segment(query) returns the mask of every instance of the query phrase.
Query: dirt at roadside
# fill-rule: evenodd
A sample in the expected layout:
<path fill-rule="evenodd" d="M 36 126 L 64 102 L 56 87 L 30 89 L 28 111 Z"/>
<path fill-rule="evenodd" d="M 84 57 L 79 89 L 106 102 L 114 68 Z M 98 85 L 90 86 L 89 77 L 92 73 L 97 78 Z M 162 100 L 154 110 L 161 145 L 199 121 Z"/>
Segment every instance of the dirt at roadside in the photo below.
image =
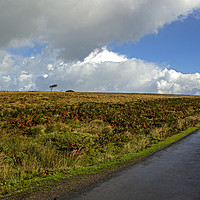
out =
<path fill-rule="evenodd" d="M 77 188 L 86 186 L 103 178 L 111 172 L 100 172 L 102 173 L 88 175 L 80 176 L 74 178 L 62 180 L 58 182 L 53 182 L 44 184 L 43 187 L 41 185 L 40 188 L 35 188 L 30 192 L 23 192 L 14 196 L 7 197 L 3 198 L 0 198 L 0 199 L 5 200 L 35 200 L 33 199 L 42 200 L 53 200 L 62 195 L 65 194 L 70 191 Z"/>
<path fill-rule="evenodd" d="M 83 188 L 91 184 L 101 180 L 105 178 L 105 179 L 109 178 L 109 175 L 111 175 L 115 173 L 115 172 L 119 172 L 125 168 L 141 161 L 145 159 L 151 155 L 148 155 L 137 159 L 130 160 L 126 163 L 122 164 L 122 163 L 117 166 L 116 165 L 114 169 L 107 170 L 103 170 L 95 174 L 80 175 L 80 176 L 75 177 L 58 181 L 50 182 L 43 183 L 39 188 L 34 188 L 27 192 L 22 192 L 18 194 L 13 195 L 2 198 L 0 198 L 0 200 L 52 200 L 56 200 L 56 198 L 61 196 L 75 189 L 82 188 Z"/>

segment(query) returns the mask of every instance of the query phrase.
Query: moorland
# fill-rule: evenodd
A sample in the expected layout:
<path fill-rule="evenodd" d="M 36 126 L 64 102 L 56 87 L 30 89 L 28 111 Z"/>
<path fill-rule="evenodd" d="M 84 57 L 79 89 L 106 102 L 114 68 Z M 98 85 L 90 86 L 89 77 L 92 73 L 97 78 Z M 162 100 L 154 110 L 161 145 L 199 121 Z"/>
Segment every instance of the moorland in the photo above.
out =
<path fill-rule="evenodd" d="M 140 157 L 142 152 L 163 142 L 163 146 L 167 140 L 177 135 L 191 127 L 195 127 L 200 121 L 200 97 L 188 95 L 171 95 L 119 93 L 83 93 L 75 92 L 71 93 L 61 92 L 11 92 L 1 91 L 0 96 L 0 192 L 1 197 L 7 196 L 27 190 L 35 185 L 39 187 L 41 181 L 58 181 L 62 179 L 66 179 L 84 174 L 91 174 L 103 170 L 114 168 L 118 165 L 122 165 L 129 160 Z"/>

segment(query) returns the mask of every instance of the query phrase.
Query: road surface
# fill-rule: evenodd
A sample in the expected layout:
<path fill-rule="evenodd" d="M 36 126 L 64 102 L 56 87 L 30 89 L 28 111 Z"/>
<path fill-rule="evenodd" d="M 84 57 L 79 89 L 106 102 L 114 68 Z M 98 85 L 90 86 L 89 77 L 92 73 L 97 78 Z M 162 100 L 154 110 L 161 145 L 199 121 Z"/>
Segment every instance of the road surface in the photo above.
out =
<path fill-rule="evenodd" d="M 66 195 L 61 196 L 56 200 L 129 200 L 200 200 L 200 129 L 194 133 L 169 147 L 152 155 L 152 156 L 141 162 L 112 175 L 108 178 L 84 188 L 73 191 Z"/>

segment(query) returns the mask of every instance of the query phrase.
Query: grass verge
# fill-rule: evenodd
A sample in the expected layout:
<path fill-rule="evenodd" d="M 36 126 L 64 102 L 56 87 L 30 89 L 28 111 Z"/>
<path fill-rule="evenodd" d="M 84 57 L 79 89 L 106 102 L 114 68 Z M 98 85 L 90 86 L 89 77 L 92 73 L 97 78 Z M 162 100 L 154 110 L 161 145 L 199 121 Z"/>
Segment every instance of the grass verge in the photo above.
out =
<path fill-rule="evenodd" d="M 34 178 L 26 181 L 25 185 L 22 188 L 21 185 L 15 185 L 15 187 L 11 189 L 7 189 L 7 194 L 1 195 L 0 194 L 0 198 L 5 199 L 38 199 L 38 192 L 41 200 L 46 198 L 47 194 L 49 198 L 50 192 L 53 200 L 56 196 L 56 190 L 59 190 L 59 195 L 86 184 L 90 183 L 106 176 L 107 175 L 127 166 L 136 163 L 165 148 L 195 132 L 196 130 L 200 129 L 200 122 L 196 126 L 188 128 L 188 129 L 177 134 L 167 138 L 163 141 L 157 142 L 159 143 L 153 145 L 138 152 L 134 153 L 125 153 L 115 157 L 111 162 L 107 163 L 103 163 L 103 162 L 96 164 L 92 166 L 84 167 L 79 167 L 69 170 L 68 173 L 64 172 L 57 172 L 52 175 L 48 175 L 41 177 Z M 93 179 L 90 181 L 92 175 Z"/>

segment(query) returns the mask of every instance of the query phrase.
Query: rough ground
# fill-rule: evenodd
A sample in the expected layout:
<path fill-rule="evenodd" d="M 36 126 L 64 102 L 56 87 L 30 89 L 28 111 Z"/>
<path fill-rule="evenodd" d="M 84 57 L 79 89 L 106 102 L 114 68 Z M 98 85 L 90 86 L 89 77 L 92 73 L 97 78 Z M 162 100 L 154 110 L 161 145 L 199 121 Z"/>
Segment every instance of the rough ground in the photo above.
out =
<path fill-rule="evenodd" d="M 71 191 L 72 190 L 79 188 L 84 187 L 90 184 L 98 181 L 107 177 L 112 174 L 121 170 L 129 166 L 139 162 L 150 156 L 150 155 L 144 157 L 130 161 L 125 165 L 117 167 L 117 168 L 110 170 L 103 170 L 98 173 L 94 174 L 90 174 L 84 175 L 79 176 L 68 179 L 60 180 L 62 181 L 46 182 L 38 188 L 35 188 L 28 192 L 22 192 L 13 196 L 1 198 L 0 199 L 5 200 L 35 200 L 33 199 L 42 200 L 56 200 L 56 197 L 58 197 Z"/>

